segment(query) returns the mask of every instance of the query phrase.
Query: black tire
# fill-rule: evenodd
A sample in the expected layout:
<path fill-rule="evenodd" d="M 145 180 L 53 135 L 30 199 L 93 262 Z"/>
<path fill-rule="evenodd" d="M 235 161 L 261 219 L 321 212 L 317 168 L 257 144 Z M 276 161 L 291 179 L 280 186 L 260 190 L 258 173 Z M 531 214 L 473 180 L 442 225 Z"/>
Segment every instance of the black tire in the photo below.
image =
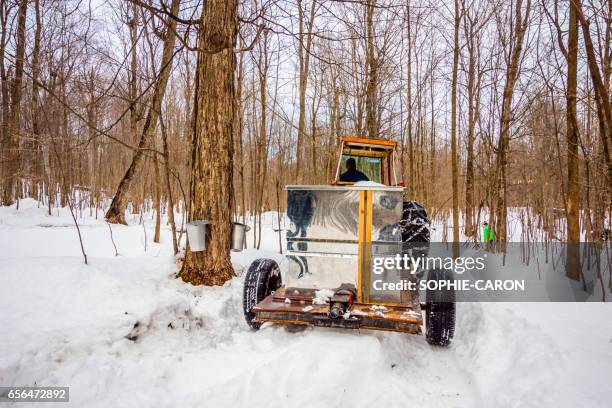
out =
<path fill-rule="evenodd" d="M 454 289 L 434 290 L 428 288 L 426 292 L 426 339 L 429 344 L 439 346 L 448 346 L 454 336 L 456 315 L 455 293 Z M 451 271 L 435 269 L 429 271 L 427 276 L 428 281 L 433 280 L 453 280 L 453 275 Z"/>
<path fill-rule="evenodd" d="M 413 201 L 403 201 L 403 212 L 402 219 L 400 223 L 400 227 L 402 242 L 402 250 L 404 254 L 408 254 L 416 257 L 427 256 L 429 252 L 430 232 L 430 224 L 427 212 L 421 205 Z M 421 270 L 416 273 L 420 279 L 423 275 L 424 271 Z"/>
<path fill-rule="evenodd" d="M 255 313 L 251 312 L 254 306 L 280 287 L 282 282 L 279 266 L 274 260 L 268 259 L 256 259 L 250 266 L 245 277 L 243 295 L 243 309 L 246 322 L 251 328 L 257 330 L 261 327 L 262 323 L 255 321 Z"/>
<path fill-rule="evenodd" d="M 402 219 L 400 225 L 401 226 L 402 242 L 406 243 L 421 242 L 430 242 L 430 231 L 428 214 L 424 207 L 413 201 L 404 201 Z"/>

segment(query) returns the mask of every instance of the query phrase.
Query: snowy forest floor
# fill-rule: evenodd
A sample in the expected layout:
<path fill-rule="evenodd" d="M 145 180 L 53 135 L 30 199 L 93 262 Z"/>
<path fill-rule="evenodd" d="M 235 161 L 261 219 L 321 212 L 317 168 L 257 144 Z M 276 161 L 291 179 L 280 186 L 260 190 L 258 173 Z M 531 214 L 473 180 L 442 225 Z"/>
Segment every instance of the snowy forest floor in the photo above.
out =
<path fill-rule="evenodd" d="M 266 325 L 258 332 L 251 332 L 243 320 L 241 296 L 243 273 L 252 260 L 263 256 L 282 260 L 270 213 L 264 220 L 262 250 L 249 249 L 231 256 L 238 276 L 222 287 L 195 287 L 174 278 L 178 265 L 173 255 L 169 226 L 162 224 L 161 244 L 152 243 L 154 221 L 148 216 L 146 252 L 143 226 L 131 217 L 129 226 L 111 226 L 120 256 L 116 256 L 106 222 L 87 216 L 79 220 L 90 265 L 84 265 L 75 228 L 67 209 L 54 210 L 52 217 L 33 200 L 23 200 L 18 211 L 13 207 L 0 207 L 0 386 L 70 386 L 70 407 L 338 407 L 342 406 L 437 407 L 608 407 L 612 398 L 612 305 L 566 303 L 458 304 L 456 337 L 450 348 L 432 348 L 423 337 L 397 333 L 311 328 L 294 333 L 282 326 Z"/>

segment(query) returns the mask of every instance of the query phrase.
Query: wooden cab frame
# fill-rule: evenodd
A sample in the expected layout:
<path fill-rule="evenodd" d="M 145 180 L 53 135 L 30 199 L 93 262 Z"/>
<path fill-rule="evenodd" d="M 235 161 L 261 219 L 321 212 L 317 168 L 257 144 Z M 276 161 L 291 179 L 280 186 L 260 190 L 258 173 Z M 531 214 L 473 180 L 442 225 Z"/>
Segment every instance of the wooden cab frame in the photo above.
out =
<path fill-rule="evenodd" d="M 350 157 L 380 159 L 379 170 L 380 179 L 376 180 L 370 180 L 389 186 L 405 186 L 401 174 L 401 168 L 398 161 L 397 152 L 397 142 L 391 140 L 350 137 L 342 137 L 340 141 L 340 148 L 338 160 L 334 176 L 331 182 L 332 185 L 353 185 L 353 182 L 346 182 L 340 181 L 342 170 L 342 164 Z"/>

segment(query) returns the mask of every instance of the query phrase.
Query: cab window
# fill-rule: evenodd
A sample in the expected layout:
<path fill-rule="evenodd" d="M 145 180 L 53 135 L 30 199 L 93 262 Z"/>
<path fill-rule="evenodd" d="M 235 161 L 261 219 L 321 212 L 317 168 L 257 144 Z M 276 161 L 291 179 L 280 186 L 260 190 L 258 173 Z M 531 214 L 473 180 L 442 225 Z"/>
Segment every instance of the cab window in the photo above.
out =
<path fill-rule="evenodd" d="M 368 177 L 370 181 L 381 183 L 381 166 L 382 160 L 381 158 L 360 156 L 347 155 L 343 155 L 341 165 L 341 173 L 346 172 L 346 162 L 349 158 L 353 158 L 356 162 L 357 170 L 361 171 Z"/>

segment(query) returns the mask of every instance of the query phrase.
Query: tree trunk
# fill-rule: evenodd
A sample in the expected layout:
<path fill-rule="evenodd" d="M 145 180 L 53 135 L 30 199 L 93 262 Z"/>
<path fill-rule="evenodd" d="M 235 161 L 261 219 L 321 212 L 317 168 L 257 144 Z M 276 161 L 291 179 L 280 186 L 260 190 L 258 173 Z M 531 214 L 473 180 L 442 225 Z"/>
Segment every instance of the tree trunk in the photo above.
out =
<path fill-rule="evenodd" d="M 353 86 L 356 100 L 355 103 L 355 131 L 358 137 L 364 137 L 363 115 L 364 107 L 364 103 L 363 98 L 364 94 L 359 74 L 360 69 L 358 48 L 356 34 L 355 34 L 351 40 L 351 53 L 352 69 L 354 80 Z"/>
<path fill-rule="evenodd" d="M 17 196 L 20 176 L 20 164 L 21 160 L 20 153 L 20 107 L 21 103 L 23 71 L 25 52 L 25 29 L 27 14 L 27 0 L 22 0 L 19 4 L 18 14 L 16 48 L 15 59 L 15 72 L 12 84 L 10 108 L 8 116 L 8 124 L 7 128 L 8 132 L 5 136 L 6 162 L 4 176 L 4 194 L 3 201 L 4 205 L 9 205 L 13 203 Z"/>
<path fill-rule="evenodd" d="M 612 193 L 610 185 L 612 184 L 612 163 L 609 144 L 612 143 L 612 108 L 610 105 L 609 95 L 604 84 L 598 65 L 590 33 L 589 24 L 582 11 L 581 0 L 572 0 L 572 4 L 575 5 L 577 17 L 580 22 L 583 34 L 589 69 L 591 76 L 595 93 L 595 98 L 600 126 L 600 134 L 603 153 L 607 169 L 607 198 L 609 202 Z"/>
<path fill-rule="evenodd" d="M 480 44 L 476 38 L 475 25 L 472 19 L 466 16 L 465 20 L 466 39 L 469 56 L 468 57 L 467 101 L 468 105 L 467 144 L 466 172 L 465 181 L 465 234 L 469 237 L 476 237 L 478 223 L 475 221 L 474 214 L 475 201 L 474 194 L 475 184 L 474 163 L 475 157 L 474 153 L 475 133 L 475 129 L 479 108 L 479 98 L 480 80 L 476 83 L 477 69 L 477 64 Z M 478 78 L 480 79 L 481 72 L 478 68 Z"/>
<path fill-rule="evenodd" d="M 0 135 L 0 158 L 4 161 L 4 147 L 7 141 L 8 133 L 9 101 L 9 85 L 8 74 L 5 65 L 5 52 L 7 39 L 7 35 L 9 31 L 8 18 L 8 2 L 0 1 L 0 84 L 2 99 L 2 105 Z M 0 169 L 4 171 L 4 166 L 0 165 Z"/>
<path fill-rule="evenodd" d="M 458 175 L 459 171 L 458 166 L 457 137 L 457 83 L 458 71 L 459 49 L 459 33 L 461 17 L 459 13 L 459 0 L 455 0 L 454 15 L 454 39 L 453 62 L 452 87 L 451 92 L 451 155 L 452 179 L 452 205 L 453 209 L 452 213 L 453 225 L 453 243 L 459 242 L 459 198 Z"/>
<path fill-rule="evenodd" d="M 373 16 L 374 8 L 376 4 L 376 0 L 371 0 L 366 6 L 366 22 L 367 26 L 366 53 L 366 57 L 368 72 L 368 78 L 366 86 L 366 127 L 369 138 L 377 138 L 379 132 L 376 112 L 377 108 L 377 101 L 376 101 L 378 81 L 378 62 L 375 56 L 375 45 L 373 27 Z"/>
<path fill-rule="evenodd" d="M 105 216 L 106 220 L 110 223 L 116 223 L 127 224 L 124 216 L 129 191 L 135 177 L 140 168 L 144 155 L 144 149 L 149 145 L 149 141 L 154 133 L 161 110 L 161 104 L 165 93 L 167 82 L 171 72 L 175 40 L 176 20 L 169 18 L 168 21 L 169 26 L 166 31 L 166 36 L 163 49 L 160 71 L 154 88 L 150 106 L 139 141 L 138 148 L 135 152 L 130 165 L 126 173 L 120 183 L 110 206 Z M 178 13 L 180 0 L 173 0 L 171 6 L 171 12 L 175 15 Z M 135 54 L 135 48 L 131 51 Z M 130 102 L 134 105 L 134 99 Z"/>
<path fill-rule="evenodd" d="M 436 175 L 436 133 L 435 110 L 434 108 L 435 104 L 435 96 L 434 73 L 433 70 L 430 79 L 431 82 L 430 87 L 431 113 L 430 125 L 431 129 L 430 146 L 430 179 L 435 181 Z"/>
<path fill-rule="evenodd" d="M 32 130 L 34 142 L 34 154 L 32 155 L 34 162 L 32 165 L 33 169 L 32 174 L 34 178 L 37 192 L 43 186 L 44 174 L 43 146 L 40 139 L 38 88 L 38 81 L 40 70 L 40 52 L 41 32 L 42 28 L 40 6 L 40 0 L 35 0 L 35 16 L 36 26 L 34 40 L 34 47 L 32 53 L 32 86 L 31 105 L 32 118 Z"/>
<path fill-rule="evenodd" d="M 171 226 L 174 255 L 178 254 L 178 246 L 176 230 L 176 225 L 174 215 L 174 202 L 171 185 L 170 176 L 170 157 L 168 145 L 166 129 L 164 125 L 164 121 L 160 119 L 160 123 L 162 132 L 163 155 L 164 161 L 164 179 L 168 203 L 167 205 L 168 209 L 168 220 Z"/>
<path fill-rule="evenodd" d="M 233 50 L 238 30 L 237 7 L 237 0 L 207 0 L 204 5 L 199 38 L 197 105 L 195 131 L 192 147 L 191 192 L 190 220 L 209 220 L 206 250 L 201 252 L 192 252 L 188 249 L 180 275 L 182 279 L 193 284 L 222 285 L 233 276 L 230 254 L 233 206 L 233 138 L 236 112 L 234 75 L 236 66 L 236 60 Z M 222 47 L 221 51 L 211 53 L 206 50 L 217 50 Z"/>
<path fill-rule="evenodd" d="M 580 226 L 579 222 L 580 212 L 579 165 L 578 138 L 578 124 L 576 114 L 577 70 L 578 48 L 578 19 L 575 4 L 569 3 L 569 28 L 567 54 L 566 118 L 567 164 L 567 175 L 568 181 L 566 206 L 567 236 L 568 246 L 566 256 L 566 270 L 567 276 L 575 280 L 579 280 L 580 260 L 579 249 L 575 243 L 580 242 Z"/>
<path fill-rule="evenodd" d="M 411 32 L 412 28 L 410 24 L 410 4 L 408 1 L 407 8 L 407 17 L 408 21 L 407 40 L 408 44 L 407 57 L 407 118 L 406 131 L 408 148 L 409 172 L 407 179 L 408 185 L 408 192 L 412 198 L 415 198 L 415 190 L 414 151 L 413 145 L 412 120 L 413 115 L 412 110 L 412 36 Z M 405 146 L 402 146 L 402 155 L 401 153 L 402 172 L 404 169 L 405 162 L 404 158 Z"/>
<path fill-rule="evenodd" d="M 154 201 L 154 206 L 156 213 L 156 219 L 154 237 L 154 242 L 159 244 L 160 240 L 161 216 L 161 194 L 160 175 L 159 170 L 158 159 L 156 155 L 153 159 L 154 170 L 154 174 L 155 178 L 154 183 L 155 184 L 154 189 L 155 196 Z"/>
<path fill-rule="evenodd" d="M 244 116 L 244 110 L 242 98 L 242 91 L 244 80 L 244 58 L 243 54 L 240 54 L 238 69 L 238 74 L 236 88 L 236 101 L 238 114 L 236 119 L 237 125 L 235 136 L 238 149 L 238 181 L 240 192 L 240 214 L 242 223 L 246 223 L 246 190 L 244 173 L 245 165 L 245 160 L 243 150 L 243 138 Z"/>
<path fill-rule="evenodd" d="M 256 206 L 255 210 L 257 235 L 254 244 L 255 249 L 260 249 L 261 239 L 261 219 L 264 208 L 263 202 L 267 169 L 268 154 L 267 105 L 267 83 L 269 66 L 268 49 L 268 35 L 266 31 L 260 48 L 258 61 L 259 83 L 260 120 L 256 146 L 257 151 L 256 156 L 256 172 L 255 176 L 256 198 Z"/>
<path fill-rule="evenodd" d="M 511 112 L 514 89 L 519 73 L 522 54 L 523 40 L 527 27 L 531 6 L 531 0 L 527 1 L 525 15 L 522 14 L 522 0 L 517 0 L 515 8 L 515 17 L 514 36 L 515 40 L 512 45 L 503 95 L 502 100 L 502 110 L 500 124 L 500 134 L 498 142 L 498 147 L 495 178 L 496 182 L 496 187 L 494 190 L 494 200 L 496 207 L 495 223 L 489 223 L 495 226 L 494 230 L 497 239 L 506 242 L 507 197 L 507 154 L 509 145 L 510 129 L 512 118 Z"/>
<path fill-rule="evenodd" d="M 306 95 L 310 62 L 310 56 L 312 41 L 312 30 L 314 21 L 316 0 L 312 0 L 309 21 L 306 21 L 307 28 L 306 34 L 304 31 L 304 15 L 302 7 L 302 0 L 297 0 L 299 28 L 298 38 L 299 38 L 298 50 L 299 68 L 299 106 L 298 129 L 296 152 L 296 180 L 299 184 L 302 174 L 301 170 L 302 164 L 303 147 L 305 139 L 305 124 L 306 102 Z"/>

